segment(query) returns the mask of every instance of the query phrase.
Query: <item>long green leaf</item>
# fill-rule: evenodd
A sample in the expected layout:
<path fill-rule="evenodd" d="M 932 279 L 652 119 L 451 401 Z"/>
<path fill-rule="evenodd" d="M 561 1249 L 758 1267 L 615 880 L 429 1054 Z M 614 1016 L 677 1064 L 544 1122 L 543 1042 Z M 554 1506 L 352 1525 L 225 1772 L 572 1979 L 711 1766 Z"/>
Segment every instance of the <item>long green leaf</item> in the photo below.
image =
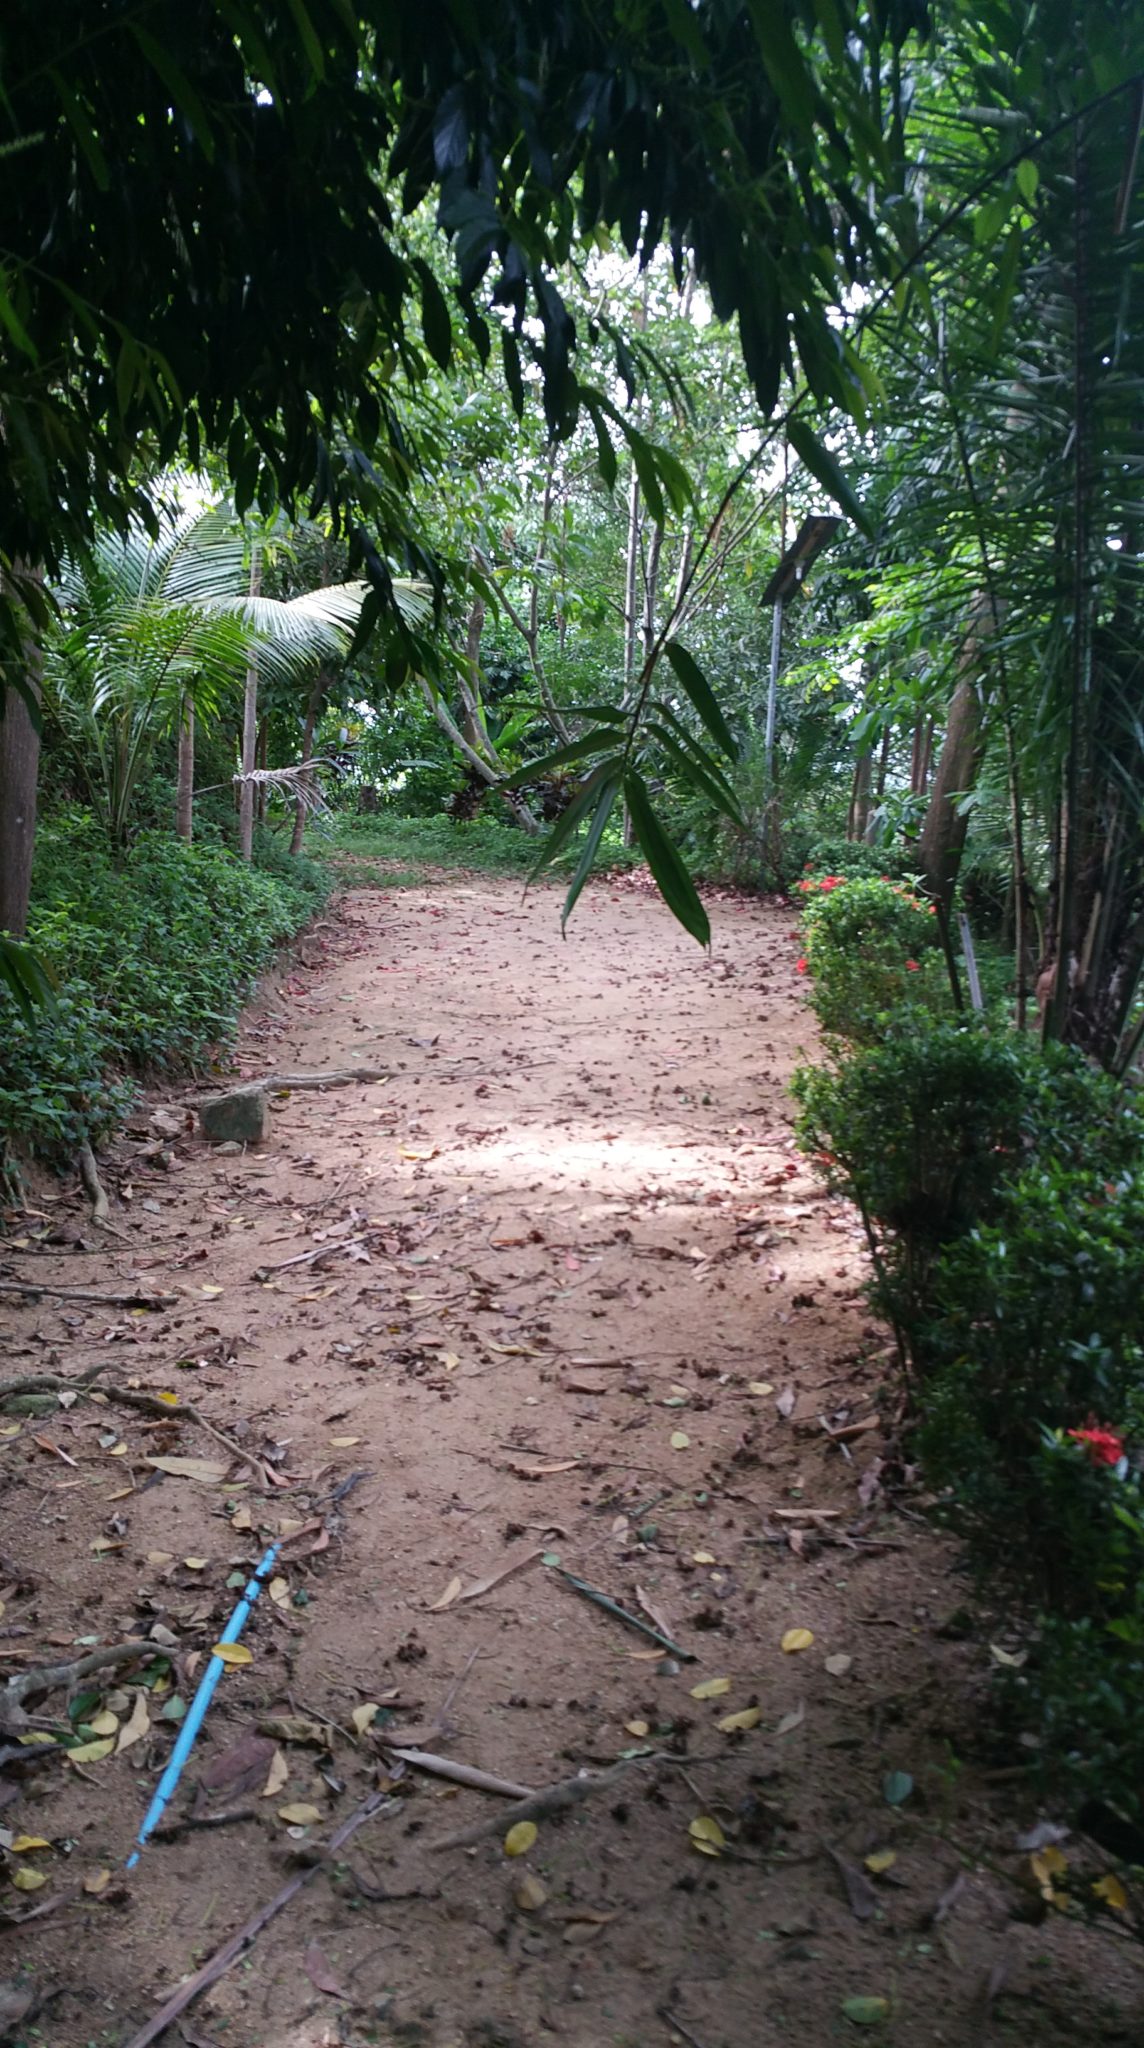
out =
<path fill-rule="evenodd" d="M 788 424 L 788 436 L 800 459 L 842 509 L 867 536 L 873 539 L 873 525 L 834 456 L 816 436 L 805 421 L 793 417 Z"/>
<path fill-rule="evenodd" d="M 676 640 L 668 640 L 664 650 L 680 684 L 707 730 L 729 760 L 738 761 L 739 748 L 727 724 L 717 700 L 701 669 L 689 651 Z"/>
<path fill-rule="evenodd" d="M 545 756 L 526 763 L 498 786 L 507 789 L 515 789 L 525 786 L 553 769 L 567 765 L 599 750 L 604 745 L 615 746 L 616 734 L 613 727 L 600 727 L 564 745 Z"/>
<path fill-rule="evenodd" d="M 737 826 L 744 829 L 745 823 L 740 808 L 727 788 L 722 786 L 698 763 L 691 757 L 665 727 L 653 720 L 645 727 L 648 733 L 654 735 L 686 785 L 702 793 L 718 813 L 730 817 Z"/>
<path fill-rule="evenodd" d="M 50 970 L 26 944 L 0 935 L 0 986 L 6 986 L 25 1022 L 34 1025 L 36 1009 L 55 1009 L 54 979 Z"/>
<path fill-rule="evenodd" d="M 594 802 L 605 780 L 616 777 L 621 771 L 621 756 L 612 756 L 598 764 L 576 797 L 556 822 L 527 878 L 532 882 L 548 867 L 572 837 Z"/>
<path fill-rule="evenodd" d="M 616 774 L 606 779 L 601 786 L 596 808 L 585 841 L 578 864 L 567 892 L 561 915 L 561 930 L 563 935 L 569 918 L 594 864 L 601 840 L 620 788 L 620 776 L 618 768 Z"/>
<path fill-rule="evenodd" d="M 710 943 L 709 918 L 696 890 L 694 882 L 678 850 L 656 815 L 645 783 L 638 773 L 630 769 L 624 779 L 624 792 L 634 831 L 665 903 L 685 929 L 705 947 Z"/>

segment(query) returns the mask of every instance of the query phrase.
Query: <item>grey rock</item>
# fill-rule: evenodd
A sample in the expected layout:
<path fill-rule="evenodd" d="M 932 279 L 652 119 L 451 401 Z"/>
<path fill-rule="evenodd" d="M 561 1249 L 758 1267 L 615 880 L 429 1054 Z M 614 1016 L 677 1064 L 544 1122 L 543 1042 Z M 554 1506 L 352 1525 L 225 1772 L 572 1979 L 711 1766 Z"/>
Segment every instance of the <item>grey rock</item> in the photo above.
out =
<path fill-rule="evenodd" d="M 205 1100 L 198 1105 L 200 1121 L 205 1137 L 216 1143 L 258 1144 L 263 1142 L 269 1132 L 269 1105 L 265 1090 L 259 1085 L 247 1085 Z"/>

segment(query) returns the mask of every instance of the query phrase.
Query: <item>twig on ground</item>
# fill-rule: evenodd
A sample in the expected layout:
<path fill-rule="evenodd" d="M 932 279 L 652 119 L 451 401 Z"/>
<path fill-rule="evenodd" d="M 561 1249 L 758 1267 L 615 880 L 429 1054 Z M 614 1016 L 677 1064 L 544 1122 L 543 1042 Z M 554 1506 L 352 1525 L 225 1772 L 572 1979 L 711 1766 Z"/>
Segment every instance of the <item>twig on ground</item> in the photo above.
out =
<path fill-rule="evenodd" d="M 128 1235 L 111 1222 L 108 1199 L 99 1177 L 93 1151 L 89 1143 L 85 1141 L 80 1145 L 77 1157 L 78 1169 L 82 1183 L 91 1205 L 91 1218 L 93 1225 L 126 1243 L 130 1242 Z"/>
<path fill-rule="evenodd" d="M 535 1789 L 501 1778 L 460 1762 L 418 1749 L 388 1746 L 382 1743 L 386 1754 L 410 1767 L 470 1788 L 497 1794 L 515 1800 L 528 1800 L 538 1796 Z"/>
<path fill-rule="evenodd" d="M 67 1376 L 42 1374 L 26 1376 L 0 1383 L 0 1407 L 10 1398 L 26 1394 L 82 1390 L 94 1382 L 97 1377 L 107 1369 L 108 1361 L 102 1360 L 79 1375 Z"/>
<path fill-rule="evenodd" d="M 145 1655 L 160 1655 L 158 1646 L 145 1640 L 129 1640 L 118 1645 L 104 1647 L 69 1663 L 40 1667 L 12 1677 L 0 1691 L 0 1728 L 13 1726 L 12 1709 L 20 1710 L 23 1701 L 34 1693 L 53 1691 L 65 1686 L 70 1691 L 77 1681 L 99 1670 L 133 1661 Z"/>
<path fill-rule="evenodd" d="M 171 1420 L 188 1419 L 229 1452 L 231 1457 L 243 1463 L 261 1478 L 264 1486 L 269 1492 L 271 1483 L 267 1481 L 264 1462 L 210 1422 L 194 1404 L 180 1400 L 175 1405 L 147 1393 L 111 1386 L 106 1389 L 107 1399 Z"/>
<path fill-rule="evenodd" d="M 667 1652 L 683 1661 L 696 1662 L 695 1655 L 677 1644 L 648 1622 L 635 1615 L 608 1596 L 561 1568 L 554 1567 L 556 1574 L 581 1595 L 631 1628 L 648 1637 Z"/>
<path fill-rule="evenodd" d="M 137 1290 L 128 1292 L 111 1292 L 57 1287 L 38 1279 L 0 1282 L 0 1294 L 32 1296 L 50 1295 L 54 1298 L 69 1302 L 107 1306 L 155 1309 L 177 1305 L 179 1297 L 175 1295 L 149 1295 Z"/>
<path fill-rule="evenodd" d="M 150 1837 L 151 1842 L 173 1841 L 180 1838 L 189 1831 L 222 1827 L 259 1818 L 256 1808 L 246 1807 L 213 1814 L 196 1815 L 190 1814 L 154 1829 Z"/>
<path fill-rule="evenodd" d="M 693 2048 L 703 2048 L 703 2044 L 697 2036 L 666 2006 L 661 2006 L 656 2009 L 659 2016 Z"/>
<path fill-rule="evenodd" d="M 257 1280 L 262 1280 L 275 1274 L 305 1265 L 319 1263 L 322 1259 L 365 1245 L 373 1233 L 366 1233 L 353 1238 L 340 1240 L 322 1245 L 278 1263 L 257 1268 L 253 1276 Z"/>
<path fill-rule="evenodd" d="M 433 1851 L 469 1847 L 522 1821 L 529 1820 L 537 1821 L 571 1809 L 603 1790 L 610 1789 L 637 1762 L 658 1761 L 653 1758 L 632 1758 L 623 1760 L 596 1776 L 576 1777 L 558 1782 L 523 1799 L 515 1806 L 463 1830 L 441 1838 L 427 1845 Z"/>
<path fill-rule="evenodd" d="M 294 1875 L 267 1904 L 257 1910 L 208 1962 L 174 1991 L 155 2015 L 131 2039 L 125 2048 L 148 2048 L 187 2008 L 198 1996 L 221 1978 L 241 1956 L 262 1930 L 314 1876 L 323 1865 L 323 1859 L 307 1866 Z M 402 1803 L 379 1791 L 371 1794 L 325 1844 L 327 1854 L 333 1854 L 368 1820 L 378 1814 L 399 1810 Z"/>

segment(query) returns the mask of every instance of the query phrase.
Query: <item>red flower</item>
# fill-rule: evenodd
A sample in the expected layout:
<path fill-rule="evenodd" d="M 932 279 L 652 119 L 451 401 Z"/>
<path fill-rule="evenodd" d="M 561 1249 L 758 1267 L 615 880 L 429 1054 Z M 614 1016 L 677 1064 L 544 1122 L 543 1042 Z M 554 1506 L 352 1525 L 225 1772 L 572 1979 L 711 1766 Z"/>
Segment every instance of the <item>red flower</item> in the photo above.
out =
<path fill-rule="evenodd" d="M 803 957 L 796 962 L 796 971 L 800 974 L 804 974 L 808 972 L 809 964 L 807 958 Z"/>
<path fill-rule="evenodd" d="M 905 964 L 907 971 L 919 971 L 919 964 L 916 960 L 908 959 Z"/>
<path fill-rule="evenodd" d="M 1097 1424 L 1095 1417 L 1090 1416 L 1086 1428 L 1069 1430 L 1068 1436 L 1084 1446 L 1092 1462 L 1098 1465 L 1115 1466 L 1124 1454 L 1123 1440 L 1113 1431 Z"/>

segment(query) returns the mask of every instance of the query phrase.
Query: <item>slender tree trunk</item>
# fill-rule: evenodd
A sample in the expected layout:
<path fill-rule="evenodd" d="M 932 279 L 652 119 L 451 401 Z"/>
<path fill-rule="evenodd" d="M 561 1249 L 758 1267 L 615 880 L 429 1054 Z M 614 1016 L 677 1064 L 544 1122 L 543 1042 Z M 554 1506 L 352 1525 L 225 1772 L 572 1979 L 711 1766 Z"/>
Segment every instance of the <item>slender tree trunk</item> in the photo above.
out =
<path fill-rule="evenodd" d="M 38 726 L 25 699 L 10 683 L 4 694 L 0 723 L 0 928 L 20 939 L 26 930 L 34 847 L 40 738 Z M 29 639 L 25 649 L 25 680 L 38 706 L 41 692 L 41 662 L 38 650 Z"/>
<path fill-rule="evenodd" d="M 264 772 L 268 766 L 268 720 L 264 718 L 260 722 L 256 754 L 257 764 Z M 260 826 L 265 822 L 267 806 L 267 791 L 264 782 L 256 786 L 256 821 Z"/>
<path fill-rule="evenodd" d="M 316 679 L 307 704 L 302 737 L 301 762 L 303 769 L 307 769 L 313 753 L 313 740 L 319 712 L 329 680 L 325 673 L 320 671 Z M 292 856 L 300 855 L 303 848 L 307 809 L 305 798 L 300 794 L 295 801 L 294 819 L 289 851 Z M 307 787 L 311 779 L 308 772 L 304 778 Z"/>
<path fill-rule="evenodd" d="M 258 668 L 256 655 L 252 655 L 246 673 L 244 700 L 241 768 L 244 778 L 249 777 L 255 769 L 258 734 Z M 255 795 L 253 782 L 244 779 L 240 786 L 239 813 L 239 856 L 248 863 L 252 860 Z M 257 596 L 261 590 L 261 565 L 257 542 L 253 553 L 250 576 L 250 595 Z"/>
<path fill-rule="evenodd" d="M 176 805 L 176 833 L 187 845 L 193 841 L 193 808 L 195 765 L 195 716 L 193 700 L 185 695 L 179 724 Z"/>
<path fill-rule="evenodd" d="M 948 917 L 969 822 L 967 813 L 959 808 L 957 799 L 975 784 L 983 747 L 981 705 L 976 681 L 964 676 L 951 698 L 945 736 L 919 843 L 919 858 L 929 889 L 941 908 L 944 917 Z"/>
<path fill-rule="evenodd" d="M 869 821 L 873 760 L 872 755 L 867 752 L 860 756 L 856 763 L 853 776 L 847 836 L 851 840 L 860 841 L 865 839 Z"/>
<path fill-rule="evenodd" d="M 891 730 L 888 725 L 883 732 L 879 760 L 875 792 L 876 798 L 880 802 L 884 796 L 891 749 Z"/>

